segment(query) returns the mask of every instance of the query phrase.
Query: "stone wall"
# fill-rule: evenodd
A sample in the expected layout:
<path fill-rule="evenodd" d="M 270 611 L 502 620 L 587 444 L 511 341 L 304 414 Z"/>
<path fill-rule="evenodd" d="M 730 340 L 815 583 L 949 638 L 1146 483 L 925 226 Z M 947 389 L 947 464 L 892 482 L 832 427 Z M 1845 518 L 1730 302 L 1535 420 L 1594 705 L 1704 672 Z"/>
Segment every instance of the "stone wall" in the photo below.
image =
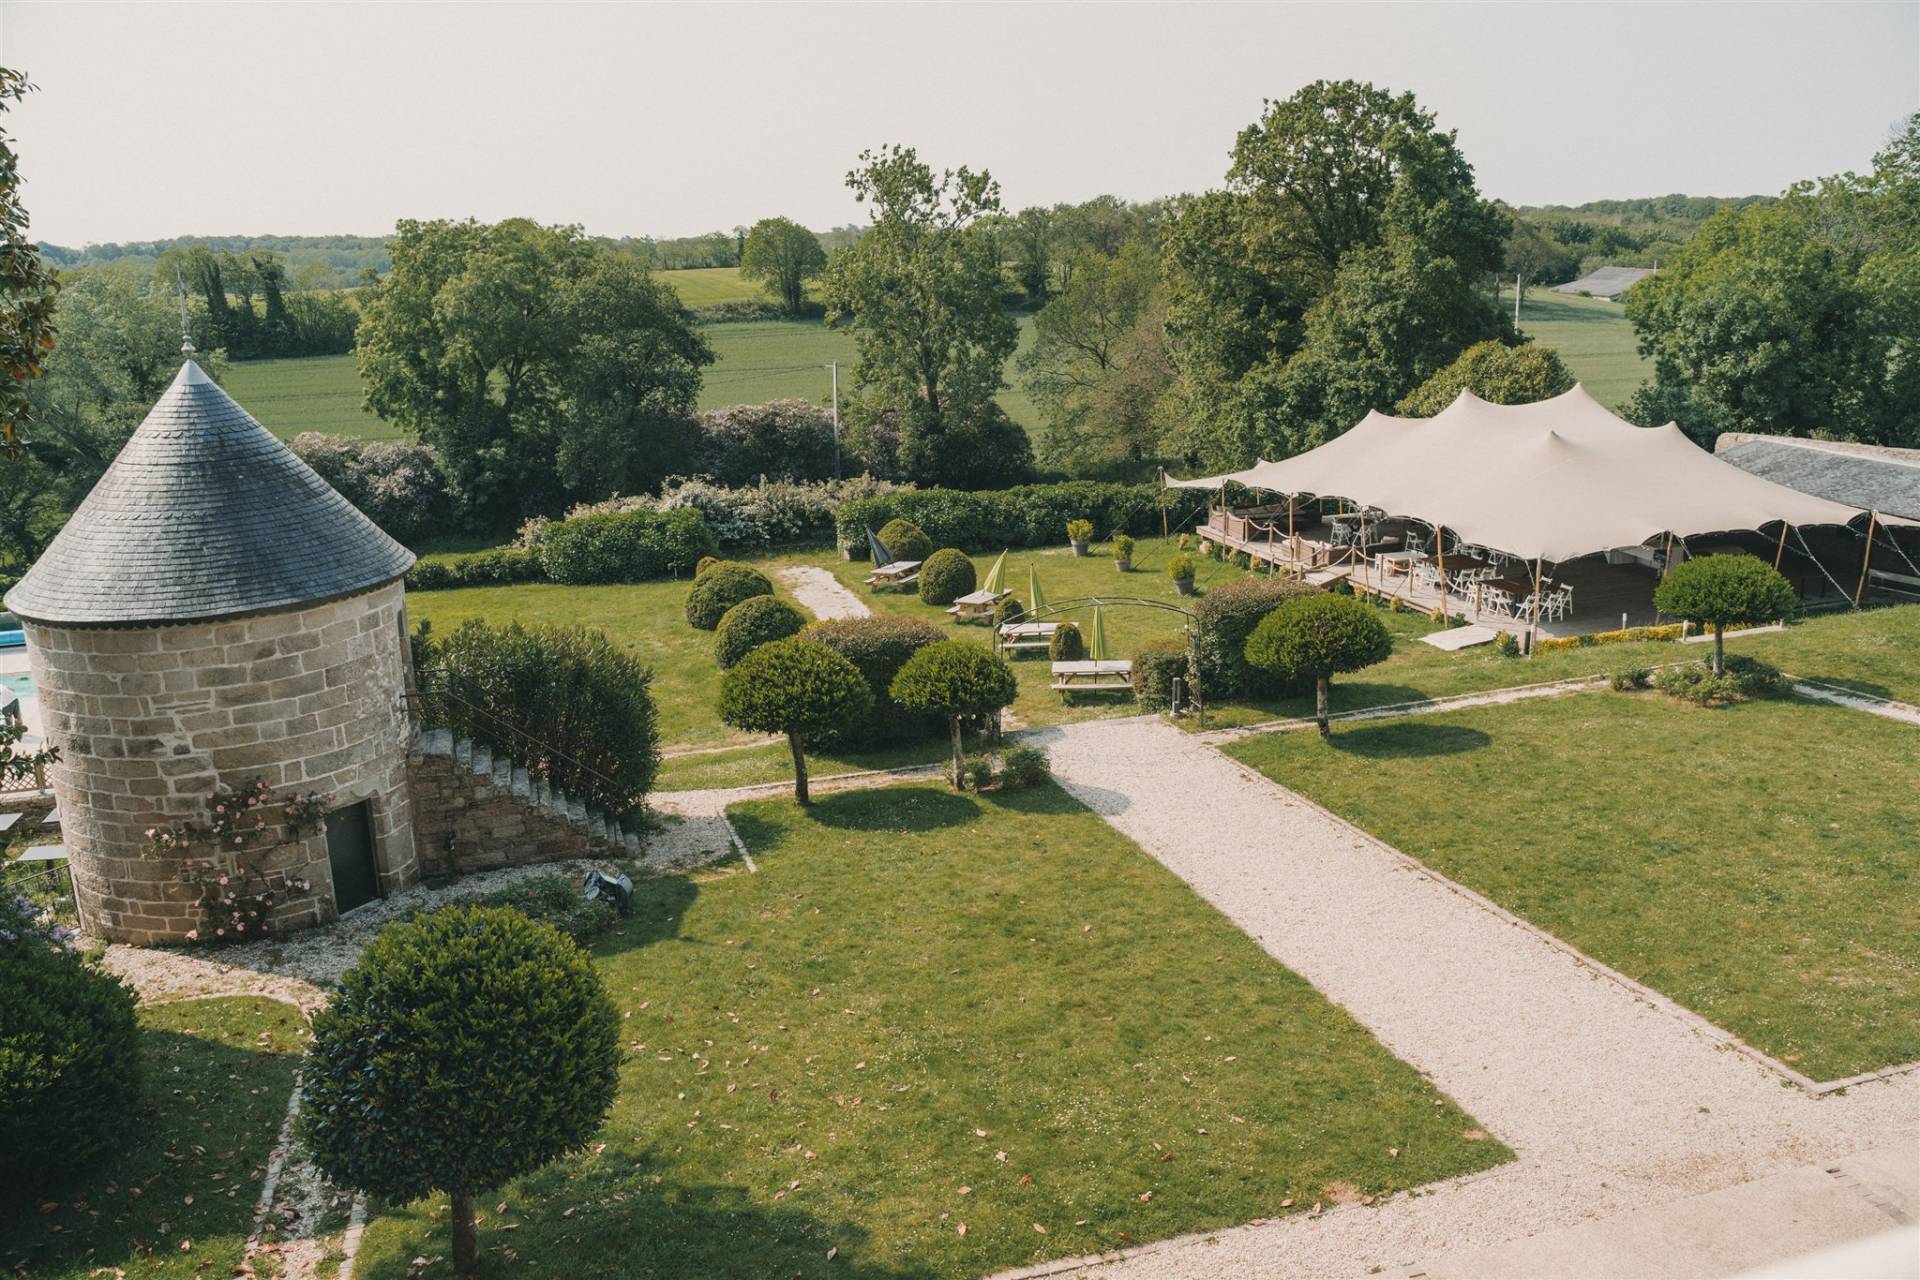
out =
<path fill-rule="evenodd" d="M 639 842 L 581 808 L 572 816 L 550 800 L 546 804 L 525 772 L 502 758 L 496 770 L 490 752 L 453 739 L 445 730 L 421 735 L 412 759 L 411 772 L 416 847 L 425 874 L 463 874 L 512 866 L 599 856 L 628 856 L 639 851 Z"/>
<path fill-rule="evenodd" d="M 380 890 L 387 893 L 418 880 L 407 775 L 408 719 L 401 700 L 407 660 L 402 586 L 397 582 L 358 595 L 311 606 L 220 622 L 137 628 L 24 626 L 46 737 L 63 752 L 52 774 L 84 929 L 107 940 L 147 943 L 179 939 L 201 923 L 196 891 L 182 881 L 178 861 L 150 853 L 150 828 L 205 817 L 208 794 L 218 786 L 240 789 L 261 778 L 277 792 L 330 792 L 334 808 L 369 801 Z M 317 835 L 272 850 L 267 867 L 275 877 L 312 880 L 312 890 L 287 900 L 276 926 L 295 927 L 334 917 L 325 837 Z"/>

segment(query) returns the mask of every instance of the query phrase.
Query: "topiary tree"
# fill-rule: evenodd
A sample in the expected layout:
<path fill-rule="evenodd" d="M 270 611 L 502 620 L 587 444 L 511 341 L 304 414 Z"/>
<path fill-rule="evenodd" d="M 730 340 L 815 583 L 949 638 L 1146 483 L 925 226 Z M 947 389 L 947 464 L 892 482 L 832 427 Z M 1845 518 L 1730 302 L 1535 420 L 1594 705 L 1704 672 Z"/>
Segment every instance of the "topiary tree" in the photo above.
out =
<path fill-rule="evenodd" d="M 919 585 L 919 596 L 924 603 L 939 606 L 951 605 L 955 599 L 975 591 L 977 583 L 976 571 L 970 559 L 962 552 L 952 547 L 934 552 L 921 566 Z"/>
<path fill-rule="evenodd" d="M 877 614 L 864 617 L 824 620 L 813 624 L 802 634 L 827 646 L 854 664 L 867 682 L 874 699 L 869 716 L 846 727 L 835 727 L 814 740 L 819 746 L 868 747 L 924 736 L 943 727 L 939 719 L 906 709 L 891 697 L 891 684 L 901 668 L 919 649 L 947 638 L 943 627 L 925 618 L 902 614 Z"/>
<path fill-rule="evenodd" d="M 902 668 L 892 685 L 891 696 L 908 708 L 947 718 L 952 740 L 954 786 L 962 786 L 965 773 L 961 723 L 966 719 L 992 714 L 1011 704 L 1019 693 L 1014 672 L 1005 659 L 980 644 L 955 639 L 930 645 L 917 652 Z"/>
<path fill-rule="evenodd" d="M 1082 634 L 1076 623 L 1062 620 L 1057 626 L 1048 643 L 1049 659 L 1054 662 L 1079 661 L 1085 657 L 1085 646 Z"/>
<path fill-rule="evenodd" d="M 1008 595 L 996 604 L 992 620 L 992 624 L 996 631 L 1003 625 L 1016 624 L 1024 620 L 1025 612 L 1023 604 L 1016 596 Z"/>
<path fill-rule="evenodd" d="M 795 607 L 772 596 L 755 596 L 735 605 L 723 615 L 716 629 L 715 656 L 721 669 L 731 668 L 753 649 L 763 644 L 795 635 L 807 625 L 808 618 Z"/>
<path fill-rule="evenodd" d="M 1220 701 L 1237 695 L 1278 693 L 1284 686 L 1284 681 L 1249 664 L 1245 654 L 1246 642 L 1260 621 L 1288 599 L 1321 595 L 1317 589 L 1295 579 L 1278 575 L 1248 576 L 1210 587 L 1195 606 L 1195 658 L 1200 685 L 1208 701 Z"/>
<path fill-rule="evenodd" d="M 619 1070 L 619 1014 L 584 952 L 551 926 L 509 909 L 466 906 L 430 912 L 383 929 L 344 977 L 332 1002 L 313 1019 L 314 1038 L 303 1073 L 300 1130 L 318 1168 L 332 1181 L 399 1204 L 439 1191 L 450 1197 L 453 1263 L 458 1271 L 471 1275 L 477 1258 L 473 1197 L 578 1149 L 599 1128 L 615 1097 Z"/>
<path fill-rule="evenodd" d="M 730 725 L 752 732 L 786 734 L 794 762 L 796 802 L 804 806 L 810 802 L 805 751 L 808 740 L 835 731 L 844 731 L 870 715 L 874 699 L 866 681 L 854 664 L 817 640 L 798 636 L 766 643 L 746 654 L 723 680 L 719 707 L 721 718 Z"/>
<path fill-rule="evenodd" d="M 1386 660 L 1392 653 L 1391 635 L 1372 608 L 1350 597 L 1318 593 L 1289 600 L 1262 618 L 1245 644 L 1245 659 L 1251 666 L 1284 682 L 1314 680 L 1316 691 L 1316 719 L 1321 736 L 1329 736 L 1329 687 L 1332 674 L 1355 671 Z"/>
<path fill-rule="evenodd" d="M 1798 599 L 1789 581 L 1767 563 L 1753 556 L 1718 554 L 1689 559 L 1670 570 L 1653 595 L 1657 610 L 1713 630 L 1712 674 L 1719 676 L 1725 671 L 1723 631 L 1727 626 L 1746 622 L 1761 623 L 1790 617 L 1798 608 Z"/>
<path fill-rule="evenodd" d="M 696 563 L 693 575 L 696 579 L 704 574 L 711 568 L 729 562 L 712 555 L 703 555 Z"/>
<path fill-rule="evenodd" d="M 697 629 L 713 631 L 727 611 L 748 598 L 773 595 L 773 587 L 766 575 L 749 565 L 736 562 L 726 562 L 710 568 L 695 579 L 689 591 L 685 611 L 687 621 Z"/>
<path fill-rule="evenodd" d="M 40 920 L 39 909 L 29 898 L 0 895 L 0 1186 L 46 1193 L 118 1144 L 137 1119 L 141 1074 L 135 992 L 118 978 L 94 966 L 69 947 L 71 932 Z"/>
<path fill-rule="evenodd" d="M 935 548 L 930 538 L 916 523 L 900 518 L 890 519 L 877 534 L 879 540 L 899 561 L 925 561 L 933 552 Z"/>

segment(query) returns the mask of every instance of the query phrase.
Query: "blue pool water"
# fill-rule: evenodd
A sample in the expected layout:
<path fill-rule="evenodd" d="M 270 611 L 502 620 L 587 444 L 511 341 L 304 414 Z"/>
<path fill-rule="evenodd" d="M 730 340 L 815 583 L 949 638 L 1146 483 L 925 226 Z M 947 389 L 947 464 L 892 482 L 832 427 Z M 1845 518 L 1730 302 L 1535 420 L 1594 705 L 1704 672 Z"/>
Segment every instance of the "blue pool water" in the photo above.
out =
<path fill-rule="evenodd" d="M 15 696 L 25 700 L 30 699 L 35 695 L 31 676 L 26 673 L 0 673 L 0 704 L 9 701 Z"/>

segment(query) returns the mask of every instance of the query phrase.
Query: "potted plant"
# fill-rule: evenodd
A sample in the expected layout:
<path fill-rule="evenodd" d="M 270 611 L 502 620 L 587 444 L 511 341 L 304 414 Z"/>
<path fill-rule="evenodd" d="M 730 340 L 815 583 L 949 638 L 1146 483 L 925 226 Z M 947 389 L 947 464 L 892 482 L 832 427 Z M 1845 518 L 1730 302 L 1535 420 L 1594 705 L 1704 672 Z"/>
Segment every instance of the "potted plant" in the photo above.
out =
<path fill-rule="evenodd" d="M 1194 563 L 1191 556 L 1184 554 L 1177 554 L 1168 562 L 1168 573 L 1180 595 L 1189 596 L 1194 595 Z"/>
<path fill-rule="evenodd" d="M 1125 534 L 1117 534 L 1114 539 L 1114 562 L 1117 570 L 1123 573 L 1132 571 L 1131 559 L 1135 544 L 1135 538 Z"/>
<path fill-rule="evenodd" d="M 1084 557 L 1089 554 L 1088 548 L 1093 535 L 1093 526 L 1090 521 L 1083 519 L 1076 519 L 1068 522 L 1066 526 L 1067 534 L 1075 556 Z"/>

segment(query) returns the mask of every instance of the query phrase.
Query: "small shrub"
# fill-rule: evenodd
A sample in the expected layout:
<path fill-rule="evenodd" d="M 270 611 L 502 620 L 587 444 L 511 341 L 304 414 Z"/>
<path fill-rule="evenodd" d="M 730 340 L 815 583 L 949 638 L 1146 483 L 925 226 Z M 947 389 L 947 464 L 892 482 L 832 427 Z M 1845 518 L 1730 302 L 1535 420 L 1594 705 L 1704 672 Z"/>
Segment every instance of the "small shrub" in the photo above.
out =
<path fill-rule="evenodd" d="M 715 642 L 715 659 L 722 670 L 731 668 L 752 650 L 765 643 L 795 635 L 806 626 L 808 620 L 796 607 L 769 595 L 751 597 L 730 608 L 722 617 L 716 629 Z"/>
<path fill-rule="evenodd" d="M 300 1132 L 319 1169 L 331 1182 L 401 1204 L 437 1191 L 450 1195 L 454 1271 L 471 1275 L 476 1257 L 474 1197 L 585 1146 L 612 1106 L 620 1075 L 620 1015 L 584 952 L 554 928 L 510 909 L 467 906 L 429 912 L 382 930 L 342 979 L 334 1000 L 313 1018 L 313 1040 L 303 1069 Z"/>
<path fill-rule="evenodd" d="M 700 630 L 715 630 L 727 611 L 748 598 L 773 595 L 773 587 L 767 576 L 748 564 L 729 563 L 711 568 L 692 583 L 685 607 L 685 615 L 689 624 Z"/>
<path fill-rule="evenodd" d="M 977 581 L 976 571 L 970 559 L 962 552 L 952 547 L 935 552 L 925 560 L 921 568 L 919 583 L 919 597 L 925 604 L 945 606 L 976 589 Z"/>
<path fill-rule="evenodd" d="M 962 788 L 977 792 L 985 791 L 992 783 L 994 771 L 992 759 L 980 752 L 966 756 L 964 763 Z"/>
<path fill-rule="evenodd" d="M 1517 638 L 1512 632 L 1502 631 L 1494 643 L 1495 650 L 1500 656 L 1508 658 L 1518 658 L 1522 652 Z"/>
<path fill-rule="evenodd" d="M 1765 662 L 1743 654 L 1724 659 L 1723 677 L 1733 682 L 1740 695 L 1747 697 L 1758 697 L 1777 693 L 1783 687 L 1784 679 L 1780 670 Z"/>
<path fill-rule="evenodd" d="M 446 560 L 417 562 L 405 577 L 407 590 L 421 591 L 510 584 L 544 580 L 545 574 L 537 553 L 519 546 L 492 549 Z"/>
<path fill-rule="evenodd" d="M 1649 686 L 1652 674 L 1648 668 L 1637 666 L 1615 668 L 1609 675 L 1609 685 L 1615 691 L 1625 692 L 1644 689 Z"/>
<path fill-rule="evenodd" d="M 1246 642 L 1262 618 L 1289 600 L 1322 595 L 1314 588 L 1289 577 L 1274 575 L 1242 578 L 1211 587 L 1195 607 L 1196 624 L 1194 646 L 1200 684 L 1209 702 L 1253 694 L 1278 694 L 1298 686 L 1273 673 L 1253 667 L 1245 657 Z"/>
<path fill-rule="evenodd" d="M 1189 656 L 1185 640 L 1163 636 L 1146 642 L 1134 655 L 1132 675 L 1133 689 L 1136 702 L 1143 711 L 1160 711 L 1169 709 L 1172 705 L 1174 680 L 1188 678 Z"/>
<path fill-rule="evenodd" d="M 1130 565 L 1136 545 L 1135 539 L 1131 536 L 1126 534 L 1117 534 L 1113 540 L 1114 558 L 1120 564 Z"/>
<path fill-rule="evenodd" d="M 872 694 L 860 671 L 848 660 L 818 640 L 797 636 L 768 643 L 749 651 L 723 680 L 719 708 L 722 721 L 749 732 L 780 733 L 787 736 L 794 764 L 796 801 L 803 806 L 810 801 L 805 753 L 809 743 L 833 732 L 844 733 L 872 714 Z"/>
<path fill-rule="evenodd" d="M 821 747 L 871 747 L 928 736 L 944 727 L 939 718 L 907 710 L 891 697 L 891 685 L 900 670 L 917 650 L 947 638 L 944 629 L 927 619 L 903 614 L 878 614 L 864 617 L 824 620 L 814 623 L 802 634 L 825 645 L 849 660 L 859 670 L 873 695 L 873 709 L 866 718 L 841 729 L 831 729 L 819 737 Z"/>
<path fill-rule="evenodd" d="M 1170 579 L 1177 582 L 1184 580 L 1191 581 L 1195 574 L 1195 565 L 1191 556 L 1186 554 L 1176 554 L 1168 560 L 1167 572 Z"/>
<path fill-rule="evenodd" d="M 1023 788 L 1037 785 L 1050 777 L 1050 762 L 1045 752 L 1037 748 L 1021 746 L 1009 749 L 1003 755 L 1001 764 L 1000 785 L 1006 788 Z"/>
<path fill-rule="evenodd" d="M 1729 703 L 1738 699 L 1739 690 L 1733 680 L 1714 675 L 1710 664 L 1705 662 L 1692 662 L 1663 668 L 1654 679 L 1654 688 L 1679 700 L 1702 706 Z"/>
<path fill-rule="evenodd" d="M 982 645 L 963 640 L 945 640 L 917 651 L 902 668 L 890 690 L 895 700 L 913 710 L 948 719 L 952 745 L 952 780 L 957 787 L 965 776 L 961 734 L 963 722 L 992 715 L 1013 702 L 1019 691 L 1012 667 L 1000 655 Z"/>
<path fill-rule="evenodd" d="M 697 579 L 703 575 L 710 569 L 723 563 L 728 563 L 713 555 L 704 555 L 696 563 L 693 576 Z"/>
<path fill-rule="evenodd" d="M 1076 623 L 1062 620 L 1049 641 L 1049 659 L 1054 662 L 1082 660 L 1085 656 L 1085 646 L 1083 637 Z"/>
<path fill-rule="evenodd" d="M 1072 543 L 1086 543 L 1091 541 L 1094 533 L 1094 527 L 1091 521 L 1084 519 L 1075 519 L 1067 522 L 1066 529 L 1068 540 Z"/>
<path fill-rule="evenodd" d="M 1021 622 L 1026 614 L 1021 601 L 1016 597 L 1009 595 L 1003 599 L 996 605 L 993 617 L 993 624 L 996 630 L 1001 626 Z"/>
<path fill-rule="evenodd" d="M 896 518 L 889 521 L 882 527 L 877 536 L 880 541 L 898 560 L 913 561 L 926 561 L 935 549 L 931 539 L 919 526 L 905 519 Z"/>
<path fill-rule="evenodd" d="M 476 899 L 475 906 L 509 908 L 535 920 L 548 924 L 569 937 L 580 947 L 589 947 L 612 927 L 618 918 L 618 909 L 608 900 L 586 898 L 579 882 L 555 875 L 527 881 Z"/>
<path fill-rule="evenodd" d="M 69 946 L 70 933 L 42 922 L 32 901 L 0 894 L 0 1072 L 0 1185 L 41 1193 L 60 1189 L 72 1176 L 116 1147 L 139 1121 L 141 1066 L 135 992 L 118 978 L 88 962 Z"/>

